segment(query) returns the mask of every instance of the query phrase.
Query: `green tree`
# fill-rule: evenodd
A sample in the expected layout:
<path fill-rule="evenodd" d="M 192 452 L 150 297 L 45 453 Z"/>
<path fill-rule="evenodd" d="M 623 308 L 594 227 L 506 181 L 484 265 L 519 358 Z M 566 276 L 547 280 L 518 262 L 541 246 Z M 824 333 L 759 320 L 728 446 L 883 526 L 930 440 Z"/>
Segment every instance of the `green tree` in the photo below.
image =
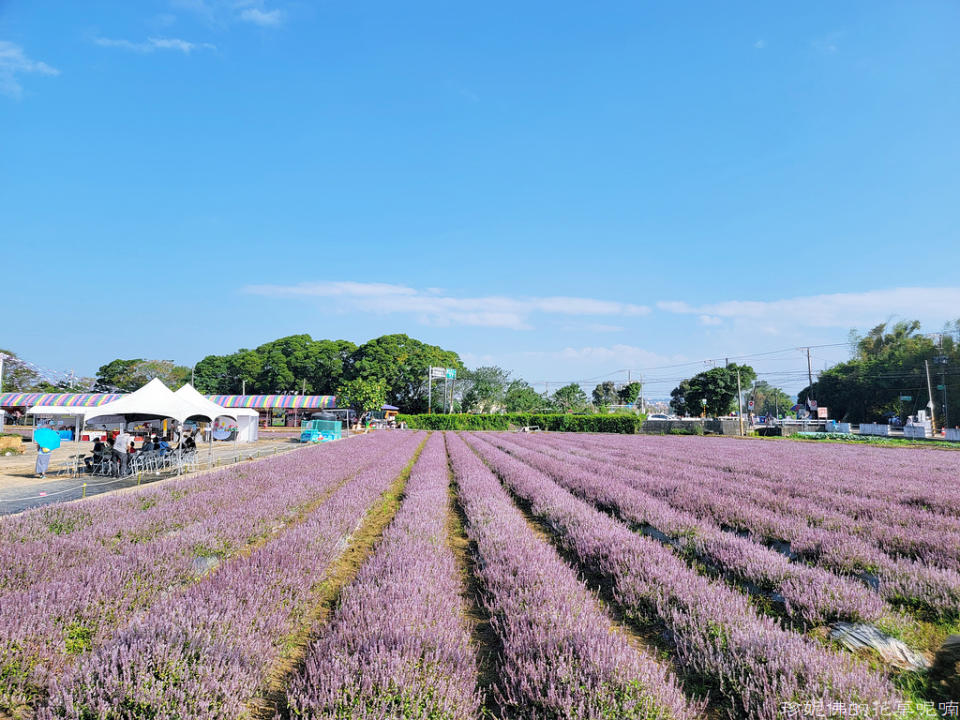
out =
<path fill-rule="evenodd" d="M 809 398 L 816 400 L 819 406 L 828 408 L 831 417 L 855 423 L 878 421 L 895 414 L 903 420 L 928 406 L 930 398 L 927 388 L 925 361 L 929 363 L 934 394 L 933 401 L 937 423 L 942 425 L 944 420 L 943 391 L 937 385 L 945 385 L 947 399 L 960 398 L 960 375 L 956 375 L 960 362 L 960 348 L 955 338 L 960 336 L 960 320 L 948 324 L 943 332 L 932 336 L 921 334 L 919 321 L 900 321 L 891 326 L 883 322 L 861 336 L 853 333 L 853 357 L 822 372 L 812 386 L 798 392 L 798 403 L 805 404 Z M 947 418 L 952 426 L 960 413 L 956 413 Z"/>
<path fill-rule="evenodd" d="M 463 381 L 467 387 L 463 395 L 462 405 L 465 412 L 491 413 L 503 410 L 505 405 L 505 398 L 509 382 L 509 373 L 498 366 L 483 366 L 474 370 L 465 372 Z"/>
<path fill-rule="evenodd" d="M 131 392 L 139 388 L 135 374 L 136 366 L 144 360 L 140 359 L 132 359 L 128 360 L 117 359 L 99 367 L 96 375 L 95 392 Z"/>
<path fill-rule="evenodd" d="M 596 386 L 592 392 L 593 404 L 597 407 L 606 406 L 616 404 L 619 399 L 614 381 L 604 381 Z"/>
<path fill-rule="evenodd" d="M 671 392 L 670 406 L 677 415 L 682 417 L 696 415 L 697 413 L 688 402 L 688 397 L 691 391 L 690 379 L 685 379 L 675 388 Z"/>
<path fill-rule="evenodd" d="M 289 368 L 285 357 L 279 349 L 270 349 L 263 358 L 263 364 L 260 374 L 257 379 L 258 392 L 277 394 L 300 389 L 295 387 L 295 377 Z"/>
<path fill-rule="evenodd" d="M 132 378 L 136 386 L 134 389 L 141 387 L 153 379 L 158 379 L 172 389 L 176 389 L 189 381 L 191 377 L 191 368 L 179 365 L 167 360 L 141 360 L 134 366 Z"/>
<path fill-rule="evenodd" d="M 567 412 L 571 411 L 575 412 L 582 411 L 588 404 L 588 399 L 586 394 L 577 383 L 571 383 L 558 389 L 554 394 L 552 399 L 557 409 L 563 412 Z"/>
<path fill-rule="evenodd" d="M 349 407 L 355 410 L 358 416 L 365 413 L 379 410 L 386 402 L 386 382 L 381 379 L 370 379 L 359 378 L 351 380 L 344 381 L 337 390 L 336 394 L 338 407 Z"/>
<path fill-rule="evenodd" d="M 629 404 L 635 405 L 638 401 L 642 388 L 642 384 L 639 382 L 630 382 L 621 387 L 617 393 L 620 404 L 628 405 Z"/>
<path fill-rule="evenodd" d="M 32 390 L 41 380 L 40 375 L 33 370 L 12 351 L 0 349 L 0 355 L 5 355 L 3 365 L 2 392 L 24 392 Z"/>
<path fill-rule="evenodd" d="M 264 366 L 264 356 L 254 350 L 241 349 L 226 358 L 227 375 L 229 379 L 228 392 L 232 394 L 246 393 L 251 394 L 261 394 L 261 390 L 257 387 L 257 383 L 263 372 Z M 264 388 L 265 393 L 268 388 Z"/>
<path fill-rule="evenodd" d="M 427 373 L 430 366 L 453 368 L 460 373 L 465 369 L 458 355 L 437 346 L 429 345 L 403 334 L 396 334 L 375 338 L 360 346 L 351 354 L 348 379 L 385 379 L 387 390 L 387 401 L 409 413 L 425 412 L 427 408 Z"/>
<path fill-rule="evenodd" d="M 682 397 L 684 414 L 697 415 L 704 409 L 702 401 L 706 400 L 706 415 L 715 417 L 729 414 L 737 410 L 738 370 L 740 375 L 741 389 L 748 390 L 757 375 L 751 366 L 731 364 L 724 367 L 707 370 L 697 374 L 676 388 L 671 394 L 671 404 L 680 415 L 675 399 Z"/>
<path fill-rule="evenodd" d="M 518 379 L 511 382 L 507 388 L 505 395 L 505 403 L 506 411 L 511 413 L 520 412 L 543 412 L 551 409 L 552 405 L 549 399 L 538 393 L 526 382 Z"/>
<path fill-rule="evenodd" d="M 232 394 L 232 389 L 230 383 L 227 358 L 222 356 L 210 355 L 197 362 L 193 369 L 194 386 L 199 392 L 207 394 Z"/>
<path fill-rule="evenodd" d="M 793 398 L 780 388 L 773 386 L 766 381 L 758 381 L 751 392 L 751 396 L 754 401 L 753 413 L 761 415 L 770 415 L 783 414 L 789 412 L 791 407 L 795 404 Z"/>

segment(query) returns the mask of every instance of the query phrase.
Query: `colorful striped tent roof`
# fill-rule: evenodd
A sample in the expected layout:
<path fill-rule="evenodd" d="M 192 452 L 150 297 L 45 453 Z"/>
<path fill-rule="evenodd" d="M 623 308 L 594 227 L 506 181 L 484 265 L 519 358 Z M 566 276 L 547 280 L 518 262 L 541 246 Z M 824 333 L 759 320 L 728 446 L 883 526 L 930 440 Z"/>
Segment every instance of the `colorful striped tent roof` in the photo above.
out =
<path fill-rule="evenodd" d="M 206 398 L 226 408 L 279 409 L 315 409 L 336 407 L 336 396 L 274 395 L 205 395 Z M 123 394 L 35 393 L 0 393 L 0 407 L 31 407 L 37 405 L 63 407 L 97 407 L 121 398 Z"/>
<path fill-rule="evenodd" d="M 122 398 L 121 394 L 100 393 L 96 394 L 82 393 L 12 393 L 0 393 L 0 407 L 31 407 L 37 405 L 63 407 L 97 407 Z"/>
<path fill-rule="evenodd" d="M 207 398 L 219 405 L 226 408 L 282 409 L 315 409 L 336 407 L 336 396 L 317 395 L 208 395 Z"/>

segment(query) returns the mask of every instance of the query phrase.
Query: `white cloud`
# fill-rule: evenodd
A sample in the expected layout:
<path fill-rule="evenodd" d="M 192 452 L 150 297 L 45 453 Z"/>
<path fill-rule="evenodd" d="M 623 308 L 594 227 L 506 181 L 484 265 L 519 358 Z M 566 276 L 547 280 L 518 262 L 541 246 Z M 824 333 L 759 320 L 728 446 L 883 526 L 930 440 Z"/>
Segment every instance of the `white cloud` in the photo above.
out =
<path fill-rule="evenodd" d="M 244 21 L 266 27 L 273 27 L 278 26 L 282 23 L 284 16 L 282 11 L 278 9 L 267 11 L 256 8 L 246 8 L 240 14 L 240 19 Z"/>
<path fill-rule="evenodd" d="M 666 312 L 697 315 L 702 324 L 715 325 L 726 319 L 755 327 L 760 331 L 772 334 L 798 327 L 866 329 L 894 317 L 919 320 L 925 324 L 939 325 L 960 316 L 960 287 L 929 288 L 915 287 L 878 290 L 856 293 L 823 294 L 770 301 L 749 301 L 737 300 L 695 305 L 680 301 L 657 302 L 657 308 Z"/>
<path fill-rule="evenodd" d="M 20 97 L 22 93 L 22 87 L 18 80 L 18 75 L 27 74 L 33 74 L 49 76 L 60 75 L 59 70 L 43 62 L 28 58 L 20 46 L 8 41 L 0 41 L 0 93 L 16 98 Z"/>
<path fill-rule="evenodd" d="M 844 34 L 840 32 L 833 32 L 821 37 L 813 40 L 812 45 L 814 49 L 821 53 L 831 55 L 837 53 L 839 49 L 839 41 Z"/>
<path fill-rule="evenodd" d="M 224 27 L 237 21 L 250 23 L 265 27 L 276 27 L 282 25 L 286 18 L 286 12 L 280 9 L 267 10 L 261 0 L 170 0 L 172 6 L 193 13 L 209 25 L 213 26 Z"/>
<path fill-rule="evenodd" d="M 123 39 L 114 39 L 102 37 L 95 37 L 93 41 L 99 46 L 117 48 L 146 54 L 161 50 L 175 50 L 187 55 L 198 49 L 216 49 L 215 45 L 208 43 L 194 43 L 177 38 L 151 37 L 143 42 L 134 42 Z"/>
<path fill-rule="evenodd" d="M 295 298 L 313 297 L 332 298 L 339 312 L 354 311 L 388 314 L 402 313 L 416 315 L 421 323 L 431 325 L 463 325 L 517 329 L 530 329 L 530 317 L 536 313 L 567 316 L 639 316 L 648 314 L 651 310 L 645 306 L 590 298 L 558 296 L 538 297 L 507 297 L 503 296 L 455 297 L 432 288 L 424 291 L 401 285 L 378 283 L 336 282 L 320 282 L 292 285 L 253 285 L 243 288 L 245 292 L 266 297 Z"/>
<path fill-rule="evenodd" d="M 626 329 L 624 326 L 604 323 L 571 323 L 563 326 L 563 330 L 568 331 L 580 331 L 600 333 L 622 332 Z"/>
<path fill-rule="evenodd" d="M 577 348 L 569 347 L 554 351 L 531 351 L 524 354 L 533 357 L 538 357 L 561 361 L 586 361 L 587 366 L 595 369 L 599 367 L 595 363 L 605 363 L 608 368 L 612 363 L 625 367 L 653 367 L 678 363 L 687 361 L 683 355 L 664 355 L 636 346 L 621 344 L 616 344 L 611 346 L 586 346 Z"/>

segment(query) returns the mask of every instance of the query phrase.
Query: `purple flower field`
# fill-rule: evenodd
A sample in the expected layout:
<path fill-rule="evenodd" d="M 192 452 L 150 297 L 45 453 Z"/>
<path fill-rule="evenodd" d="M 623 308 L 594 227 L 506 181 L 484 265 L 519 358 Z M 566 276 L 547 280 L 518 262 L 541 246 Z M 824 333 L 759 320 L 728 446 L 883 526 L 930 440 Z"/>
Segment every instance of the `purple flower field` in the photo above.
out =
<path fill-rule="evenodd" d="M 562 719 L 924 717 L 922 683 L 868 654 L 854 654 L 828 639 L 834 622 L 863 623 L 896 635 L 912 650 L 930 657 L 932 639 L 960 630 L 959 454 L 700 438 L 552 434 L 384 432 L 0 519 L 0 718 L 89 720 L 273 718 Z M 403 494 L 373 535 L 358 533 L 385 492 L 402 481 Z M 321 611 L 323 588 L 338 584 L 329 614 Z M 334 577 L 336 563 L 354 556 L 353 571 Z"/>

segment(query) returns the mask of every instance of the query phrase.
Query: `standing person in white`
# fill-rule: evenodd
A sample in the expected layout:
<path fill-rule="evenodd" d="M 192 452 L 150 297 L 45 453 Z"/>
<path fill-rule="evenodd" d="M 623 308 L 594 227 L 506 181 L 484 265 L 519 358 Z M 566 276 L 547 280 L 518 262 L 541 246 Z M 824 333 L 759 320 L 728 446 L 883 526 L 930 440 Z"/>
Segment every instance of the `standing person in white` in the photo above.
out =
<path fill-rule="evenodd" d="M 128 455 L 127 451 L 129 445 L 132 441 L 132 437 L 123 428 L 115 439 L 113 450 L 114 457 L 118 463 L 120 470 L 120 476 L 127 475 Z"/>

